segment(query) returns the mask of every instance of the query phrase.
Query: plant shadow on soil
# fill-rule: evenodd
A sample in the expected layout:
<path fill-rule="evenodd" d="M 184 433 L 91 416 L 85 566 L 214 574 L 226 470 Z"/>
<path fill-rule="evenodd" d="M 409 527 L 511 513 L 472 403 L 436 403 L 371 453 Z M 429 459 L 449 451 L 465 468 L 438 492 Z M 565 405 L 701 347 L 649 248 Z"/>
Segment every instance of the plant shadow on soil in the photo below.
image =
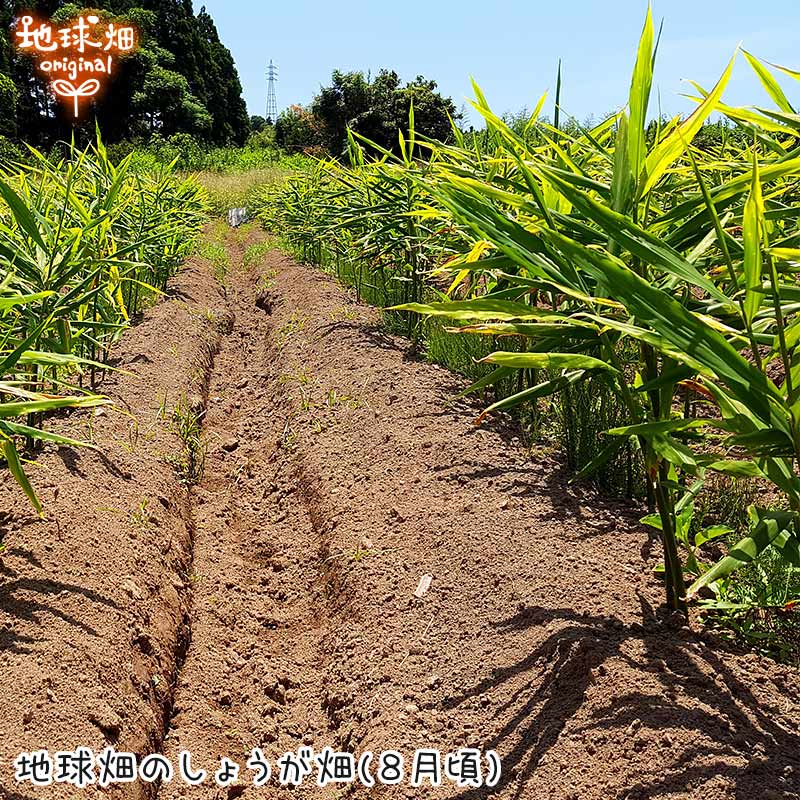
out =
<path fill-rule="evenodd" d="M 87 600 L 117 609 L 118 605 L 111 599 L 80 586 L 49 580 L 22 579 L 12 580 L 18 574 L 0 562 L 0 573 L 11 578 L 0 586 L 0 609 L 11 618 L 27 621 L 43 628 L 40 617 L 45 614 L 58 618 L 70 625 L 92 636 L 99 635 L 93 628 L 43 600 L 47 597 L 56 597 L 65 592 L 80 595 Z M 13 627 L 0 630 L 0 652 L 14 652 L 23 654 L 33 652 L 27 647 L 41 641 L 29 636 L 16 633 Z M 23 600 L 16 597 L 17 593 L 28 595 L 33 593 L 43 599 L 37 601 L 26 596 Z M 21 555 L 20 551 L 9 551 L 9 555 Z"/>
<path fill-rule="evenodd" d="M 117 609 L 118 605 L 110 598 L 80 586 L 57 581 L 20 578 L 19 573 L 6 563 L 7 558 L 24 560 L 36 568 L 42 568 L 42 564 L 31 551 L 18 547 L 4 549 L 0 557 L 0 575 L 7 579 L 0 585 L 0 610 L 13 619 L 23 620 L 43 628 L 42 615 L 52 615 L 92 636 L 99 635 L 93 628 L 44 601 L 48 597 L 58 597 L 64 592 L 80 595 L 90 601 Z M 24 654 L 32 652 L 30 647 L 40 640 L 16 632 L 13 627 L 0 628 L 0 653 L 10 652 Z M 0 542 L 7 534 L 11 518 L 0 515 Z M 16 521 L 15 528 L 38 521 L 32 515 L 27 522 Z M 31 593 L 42 599 L 30 599 Z M 24 600 L 16 595 L 25 594 Z"/>
<path fill-rule="evenodd" d="M 523 499 L 545 496 L 551 499 L 554 507 L 552 511 L 541 510 L 540 522 L 562 523 L 569 518 L 571 527 L 582 540 L 607 534 L 612 527 L 615 531 L 636 532 L 645 536 L 650 546 L 660 540 L 641 524 L 640 519 L 646 512 L 645 507 L 637 501 L 602 496 L 589 481 L 572 482 L 572 475 L 558 454 L 552 454 L 545 463 L 534 460 L 500 467 L 490 460 L 468 460 L 440 467 L 433 467 L 434 471 L 448 471 L 445 479 L 462 483 L 489 478 L 502 481 L 509 497 Z M 506 445 L 513 445 L 513 439 L 520 434 L 512 423 L 500 420 L 485 420 L 465 435 L 472 435 L 481 430 L 490 430 L 500 436 Z M 605 524 L 597 525 L 598 518 L 605 520 Z"/>
<path fill-rule="evenodd" d="M 407 358 L 408 342 L 400 343 L 395 337 L 388 333 L 382 324 L 365 324 L 359 320 L 351 321 L 342 320 L 323 325 L 318 328 L 320 339 L 333 335 L 339 336 L 345 333 L 353 334 L 357 341 L 387 351 L 402 352 Z"/>
<path fill-rule="evenodd" d="M 667 756 L 657 768 L 657 775 L 628 786 L 619 796 L 641 800 L 673 796 L 702 781 L 718 777 L 729 779 L 734 787 L 732 798 L 747 800 L 772 789 L 772 796 L 785 796 L 776 776 L 800 769 L 800 735 L 791 732 L 763 708 L 745 683 L 734 675 L 720 656 L 708 647 L 696 648 L 700 638 L 685 628 L 659 623 L 653 610 L 640 595 L 644 622 L 628 625 L 611 616 L 583 616 L 567 608 L 524 607 L 512 617 L 495 625 L 499 633 L 510 634 L 556 621 L 564 624 L 524 658 L 511 666 L 498 669 L 466 691 L 445 701 L 444 708 L 453 709 L 537 668 L 540 659 L 547 664 L 544 677 L 532 677 L 525 690 L 541 684 L 525 697 L 520 689 L 494 713 L 507 718 L 500 732 L 483 744 L 485 749 L 495 749 L 514 736 L 516 744 L 506 750 L 499 790 L 518 781 L 515 797 L 521 797 L 525 786 L 546 753 L 556 744 L 569 720 L 578 714 L 599 667 L 613 657 L 657 677 L 660 692 L 632 691 L 611 694 L 589 716 L 590 721 L 572 733 L 631 730 L 631 726 L 664 734 L 686 730 L 707 732 L 708 739 L 694 742 L 677 758 Z M 469 789 L 458 795 L 459 800 L 475 800 L 489 796 L 490 790 Z M 743 751 L 742 742 L 755 756 L 746 767 L 730 763 Z M 622 647 L 629 642 L 639 642 L 645 654 L 632 660 Z M 679 701 L 680 691 L 686 694 L 686 703 Z"/>
<path fill-rule="evenodd" d="M 82 479 L 89 480 L 88 476 L 81 468 L 81 461 L 84 455 L 74 450 L 64 447 L 59 447 L 57 451 L 58 456 L 69 473 L 77 476 Z M 95 450 L 89 457 L 94 459 L 111 475 L 117 478 L 127 481 L 132 480 L 131 474 L 120 467 L 104 453 L 100 450 Z"/>

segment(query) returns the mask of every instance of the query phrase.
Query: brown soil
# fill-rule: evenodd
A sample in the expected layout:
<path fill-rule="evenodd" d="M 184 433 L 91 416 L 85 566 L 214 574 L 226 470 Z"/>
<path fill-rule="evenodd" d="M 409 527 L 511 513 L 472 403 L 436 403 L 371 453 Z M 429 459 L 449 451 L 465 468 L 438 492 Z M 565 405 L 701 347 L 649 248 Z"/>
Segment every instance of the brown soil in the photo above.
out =
<path fill-rule="evenodd" d="M 382 332 L 375 311 L 358 305 L 329 279 L 274 252 L 252 271 L 240 267 L 244 237 L 232 233 L 225 297 L 199 261 L 175 281 L 181 297 L 153 308 L 119 348 L 120 364 L 136 375 L 117 374 L 104 388 L 113 397 L 125 398 L 131 417 L 111 412 L 92 420 L 98 451 L 47 450 L 37 458 L 34 481 L 46 501 L 49 521 L 36 521 L 6 477 L 1 488 L 5 502 L 0 699 L 0 796 L 14 799 L 90 796 L 96 792 L 14 785 L 11 762 L 20 749 L 89 747 L 164 753 L 176 763 L 182 750 L 191 751 L 193 764 L 214 772 L 222 755 L 242 762 L 255 746 L 271 760 L 304 744 L 355 752 L 399 749 L 409 758 L 418 747 L 496 749 L 504 762 L 499 798 L 738 798 L 800 798 L 800 678 L 797 671 L 751 655 L 732 653 L 707 633 L 684 626 L 660 612 L 661 588 L 650 575 L 659 549 L 636 522 L 637 513 L 568 486 L 555 460 L 527 456 L 502 424 L 475 429 L 476 406 L 453 399 L 461 383 L 447 372 L 408 357 L 405 343 Z M 182 447 L 158 409 L 174 405 L 182 393 L 203 407 L 207 457 L 202 482 L 187 491 L 164 459 Z M 291 791 L 273 780 L 268 787 L 187 787 L 177 778 L 157 788 L 136 784 L 107 793 L 113 798 L 275 798 Z M 406 782 L 392 789 L 300 787 L 300 797 L 483 797 L 486 791 L 412 788 Z M 85 427 L 85 416 L 55 421 L 58 428 Z M 432 576 L 431 588 L 419 599 L 414 593 L 423 574 Z"/>

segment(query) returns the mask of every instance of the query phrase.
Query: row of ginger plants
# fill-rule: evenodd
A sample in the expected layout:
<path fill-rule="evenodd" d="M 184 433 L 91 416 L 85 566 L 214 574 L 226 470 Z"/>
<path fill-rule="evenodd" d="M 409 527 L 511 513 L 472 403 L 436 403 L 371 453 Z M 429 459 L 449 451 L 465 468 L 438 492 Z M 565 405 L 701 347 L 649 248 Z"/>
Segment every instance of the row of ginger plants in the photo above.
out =
<path fill-rule="evenodd" d="M 172 163 L 144 174 L 130 168 L 132 155 L 113 164 L 99 136 L 95 144 L 83 149 L 67 144 L 47 156 L 31 148 L 26 160 L 0 163 L 0 446 L 9 469 L 38 512 L 43 509 L 25 468 L 26 457 L 43 441 L 69 446 L 92 445 L 60 434 L 43 424 L 47 414 L 66 409 L 91 408 L 111 402 L 97 391 L 99 379 L 107 371 L 110 348 L 142 310 L 166 290 L 168 281 L 192 249 L 208 212 L 206 194 L 194 178 L 178 175 Z"/>
<path fill-rule="evenodd" d="M 394 153 L 351 135 L 349 165 L 331 159 L 264 192 L 258 216 L 309 261 L 329 263 L 358 283 L 367 299 L 387 302 L 411 320 L 443 320 L 453 337 L 477 337 L 487 371 L 470 389 L 507 386 L 483 414 L 535 405 L 556 396 L 569 414 L 570 394 L 589 387 L 611 397 L 620 423 L 604 431 L 602 447 L 580 472 L 582 477 L 601 474 L 624 451 L 633 452 L 651 511 L 643 520 L 661 536 L 667 605 L 684 614 L 692 601 L 732 608 L 728 589 L 738 570 L 767 557 L 778 560 L 790 580 L 756 602 L 789 613 L 800 557 L 800 291 L 795 275 L 800 267 L 800 120 L 776 76 L 800 80 L 800 75 L 737 51 L 714 87 L 694 86 L 695 112 L 653 125 L 648 116 L 657 44 L 649 11 L 638 47 L 627 106 L 590 129 L 575 126 L 567 133 L 540 117 L 547 97 L 542 97 L 523 132 L 493 113 L 477 85 L 474 106 L 486 122 L 487 136 L 469 141 L 454 127 L 450 143 L 423 140 L 414 133 L 413 116 Z M 749 480 L 759 487 L 755 501 L 734 525 L 699 525 L 694 509 L 708 482 Z M 765 107 L 730 108 L 722 97 L 738 58 L 754 69 L 770 101 Z M 692 141 L 712 114 L 723 114 L 743 133 L 700 148 Z"/>

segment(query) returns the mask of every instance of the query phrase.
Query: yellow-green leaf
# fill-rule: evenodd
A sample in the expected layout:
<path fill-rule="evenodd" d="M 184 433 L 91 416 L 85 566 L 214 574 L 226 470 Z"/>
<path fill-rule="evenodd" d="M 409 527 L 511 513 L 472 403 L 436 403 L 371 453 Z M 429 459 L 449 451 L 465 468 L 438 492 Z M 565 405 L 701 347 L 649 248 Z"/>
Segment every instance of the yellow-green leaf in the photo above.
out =
<path fill-rule="evenodd" d="M 645 162 L 646 180 L 640 194 L 645 194 L 652 189 L 658 181 L 671 166 L 692 140 L 707 118 L 714 110 L 725 89 L 730 78 L 737 54 L 734 54 L 727 67 L 717 83 L 691 115 L 667 135 L 648 155 Z"/>
<path fill-rule="evenodd" d="M 754 155 L 751 190 L 745 205 L 743 217 L 743 227 L 745 298 L 744 307 L 747 323 L 751 323 L 760 306 L 764 296 L 761 290 L 761 278 L 762 264 L 761 241 L 763 218 L 763 202 L 757 160 Z"/>
<path fill-rule="evenodd" d="M 647 111 L 652 82 L 653 68 L 653 43 L 654 35 L 651 9 L 649 4 L 639 44 L 637 57 L 630 88 L 629 101 L 630 118 L 628 129 L 628 152 L 631 171 L 635 180 L 639 179 L 645 160 L 646 149 L 645 134 L 647 119 Z"/>

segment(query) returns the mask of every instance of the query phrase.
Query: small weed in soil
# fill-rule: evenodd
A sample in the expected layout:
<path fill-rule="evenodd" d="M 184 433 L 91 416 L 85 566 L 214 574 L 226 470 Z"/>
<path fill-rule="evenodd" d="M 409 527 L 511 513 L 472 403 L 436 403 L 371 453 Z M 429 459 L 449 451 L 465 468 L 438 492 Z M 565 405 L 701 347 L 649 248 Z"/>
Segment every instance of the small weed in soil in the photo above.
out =
<path fill-rule="evenodd" d="M 207 449 L 207 443 L 203 435 L 202 424 L 203 410 L 198 410 L 190 405 L 184 396 L 173 409 L 170 421 L 170 428 L 180 439 L 183 445 L 181 453 L 176 455 L 167 456 L 165 460 L 173 466 L 182 482 L 188 485 L 195 485 L 203 478 Z"/>

